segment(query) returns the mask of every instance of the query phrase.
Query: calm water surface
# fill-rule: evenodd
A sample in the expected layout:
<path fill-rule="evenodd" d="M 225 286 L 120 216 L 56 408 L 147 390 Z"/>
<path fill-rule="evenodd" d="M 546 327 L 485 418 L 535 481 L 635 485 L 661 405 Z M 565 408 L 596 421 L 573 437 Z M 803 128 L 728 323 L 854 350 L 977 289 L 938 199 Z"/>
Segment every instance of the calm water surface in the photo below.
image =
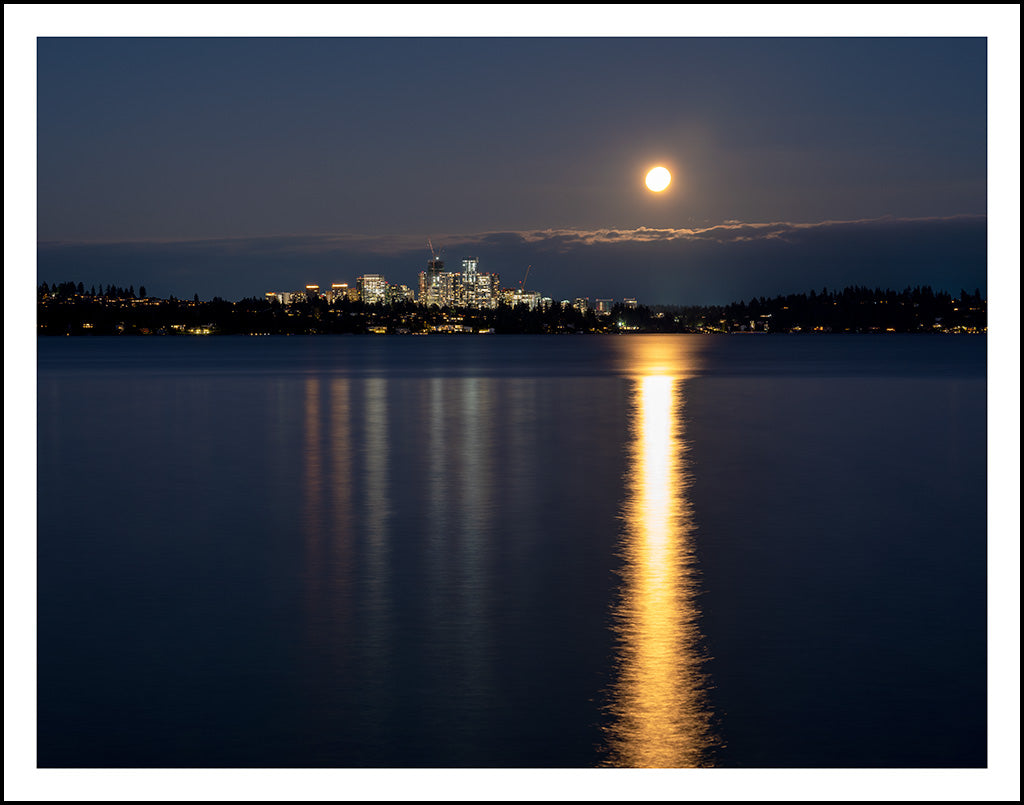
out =
<path fill-rule="evenodd" d="M 38 343 L 38 761 L 40 766 L 217 767 L 591 767 L 595 766 L 918 767 L 986 765 L 985 338 L 873 336 L 375 337 L 42 339 Z"/>

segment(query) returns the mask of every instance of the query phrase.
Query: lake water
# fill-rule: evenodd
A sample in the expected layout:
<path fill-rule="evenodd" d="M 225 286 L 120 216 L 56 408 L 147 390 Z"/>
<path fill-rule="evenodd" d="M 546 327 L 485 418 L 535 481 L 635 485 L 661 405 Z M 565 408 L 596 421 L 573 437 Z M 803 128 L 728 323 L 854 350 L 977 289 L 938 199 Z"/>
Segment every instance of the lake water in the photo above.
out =
<path fill-rule="evenodd" d="M 986 765 L 986 340 L 979 336 L 463 336 L 443 337 L 39 339 L 38 345 L 38 764 L 45 767 L 978 767 Z"/>

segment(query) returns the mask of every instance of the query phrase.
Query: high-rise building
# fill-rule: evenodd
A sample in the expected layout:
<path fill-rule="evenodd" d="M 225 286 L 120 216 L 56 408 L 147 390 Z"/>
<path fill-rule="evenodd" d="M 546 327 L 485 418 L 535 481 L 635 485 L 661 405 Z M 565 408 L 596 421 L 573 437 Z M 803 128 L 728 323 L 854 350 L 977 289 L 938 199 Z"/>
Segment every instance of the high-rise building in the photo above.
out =
<path fill-rule="evenodd" d="M 333 283 L 330 290 L 327 295 L 328 302 L 332 304 L 348 297 L 349 287 L 347 283 Z"/>
<path fill-rule="evenodd" d="M 435 256 L 428 261 L 427 271 L 420 273 L 420 303 L 426 306 L 433 305 L 443 306 L 441 299 L 441 276 L 443 272 L 444 262 Z"/>
<path fill-rule="evenodd" d="M 415 301 L 415 294 L 413 290 L 406 285 L 402 284 L 388 284 L 387 298 L 389 303 L 399 302 L 397 303 L 411 302 Z"/>
<path fill-rule="evenodd" d="M 363 302 L 368 304 L 385 303 L 387 299 L 388 284 L 383 275 L 375 274 L 367 274 L 358 278 L 357 282 L 359 287 L 360 295 Z"/>
<path fill-rule="evenodd" d="M 521 304 L 527 306 L 530 311 L 534 310 L 541 304 L 541 297 L 540 292 L 534 291 L 526 291 L 520 288 L 518 288 L 512 291 L 510 304 L 513 308 Z"/>
<path fill-rule="evenodd" d="M 475 303 L 477 307 L 494 309 L 498 304 L 498 297 L 500 286 L 500 282 L 499 275 L 494 273 L 481 274 L 477 273 L 476 279 Z"/>
<path fill-rule="evenodd" d="M 467 258 L 462 261 L 462 272 L 461 277 L 463 304 L 469 307 L 477 307 L 477 288 L 478 268 L 479 262 L 478 258 Z"/>

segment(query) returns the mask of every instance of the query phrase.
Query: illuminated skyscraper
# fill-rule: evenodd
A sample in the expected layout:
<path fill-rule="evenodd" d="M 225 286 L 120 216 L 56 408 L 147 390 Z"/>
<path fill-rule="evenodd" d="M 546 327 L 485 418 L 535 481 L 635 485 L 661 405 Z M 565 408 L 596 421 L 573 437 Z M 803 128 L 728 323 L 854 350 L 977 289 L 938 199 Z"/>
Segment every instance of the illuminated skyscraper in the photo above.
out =
<path fill-rule="evenodd" d="M 347 283 L 332 283 L 331 290 L 327 294 L 327 298 L 329 303 L 333 304 L 338 301 L 347 297 L 349 291 L 349 287 Z"/>
<path fill-rule="evenodd" d="M 420 303 L 426 306 L 433 305 L 442 306 L 441 291 L 441 276 L 443 272 L 444 262 L 435 256 L 428 261 L 427 271 L 420 273 L 420 286 L 419 291 Z"/>
<path fill-rule="evenodd" d="M 463 304 L 470 307 L 477 307 L 477 285 L 478 275 L 477 271 L 479 262 L 477 258 L 467 258 L 462 261 L 462 286 Z"/>
<path fill-rule="evenodd" d="M 388 285 L 384 277 L 378 274 L 367 274 L 359 277 L 358 282 L 361 298 L 364 303 L 383 303 L 386 301 Z"/>
<path fill-rule="evenodd" d="M 475 298 L 476 306 L 480 308 L 497 308 L 500 283 L 499 275 L 494 273 L 480 274 L 476 274 L 476 287 Z"/>

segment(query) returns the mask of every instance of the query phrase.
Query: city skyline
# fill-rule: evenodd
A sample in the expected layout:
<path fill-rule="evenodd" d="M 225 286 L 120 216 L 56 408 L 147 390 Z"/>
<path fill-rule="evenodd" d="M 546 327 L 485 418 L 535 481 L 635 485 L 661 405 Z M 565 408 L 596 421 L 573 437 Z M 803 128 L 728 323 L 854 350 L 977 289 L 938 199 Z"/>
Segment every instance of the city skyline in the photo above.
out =
<path fill-rule="evenodd" d="M 143 267 L 153 293 L 240 297 L 248 286 L 289 286 L 307 275 L 417 274 L 428 237 L 444 256 L 487 251 L 492 272 L 520 277 L 528 266 L 553 297 L 573 296 L 582 285 L 599 297 L 635 295 L 660 304 L 717 304 L 736 298 L 847 284 L 987 288 L 987 42 L 983 37 L 856 38 L 507 38 L 369 37 L 288 39 L 44 38 L 39 40 L 39 197 L 38 254 L 40 277 L 80 276 L 103 270 L 101 281 L 123 285 Z M 655 195 L 642 185 L 647 169 L 663 162 L 675 178 L 666 192 Z"/>

